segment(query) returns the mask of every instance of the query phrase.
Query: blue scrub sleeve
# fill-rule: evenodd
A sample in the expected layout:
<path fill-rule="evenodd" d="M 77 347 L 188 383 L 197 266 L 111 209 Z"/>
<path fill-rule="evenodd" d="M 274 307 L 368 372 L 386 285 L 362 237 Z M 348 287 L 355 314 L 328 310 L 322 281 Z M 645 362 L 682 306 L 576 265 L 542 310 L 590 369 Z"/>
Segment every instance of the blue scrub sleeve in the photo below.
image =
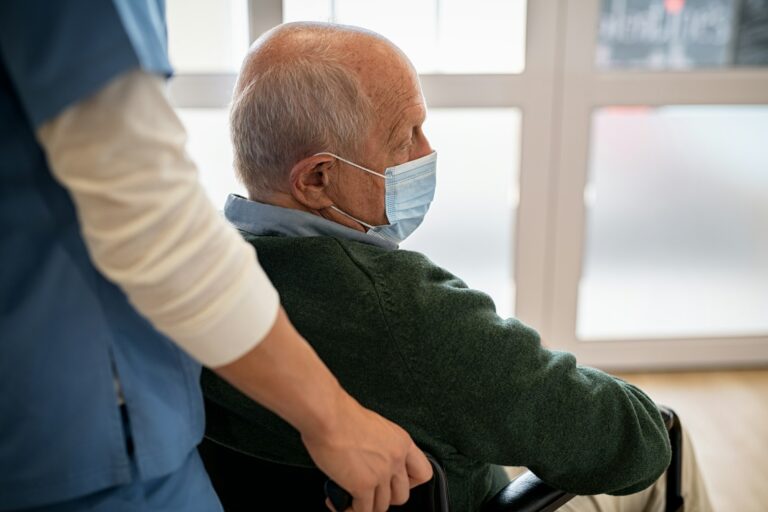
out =
<path fill-rule="evenodd" d="M 114 78 L 126 71 L 139 68 L 151 73 L 171 76 L 172 70 L 168 58 L 164 0 L 2 0 L 0 4 L 0 58 L 8 71 L 16 93 L 31 124 L 36 128 L 68 107 L 98 91 Z"/>

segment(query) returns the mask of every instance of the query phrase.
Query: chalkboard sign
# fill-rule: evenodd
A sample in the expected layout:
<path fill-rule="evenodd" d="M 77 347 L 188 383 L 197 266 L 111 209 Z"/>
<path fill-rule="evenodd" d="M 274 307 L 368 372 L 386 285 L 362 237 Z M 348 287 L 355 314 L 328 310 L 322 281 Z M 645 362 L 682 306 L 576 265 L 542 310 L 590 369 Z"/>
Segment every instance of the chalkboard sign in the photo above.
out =
<path fill-rule="evenodd" d="M 735 48 L 734 64 L 746 66 L 768 66 L 768 0 L 742 0 L 741 2 L 738 26 L 738 33 Z"/>
<path fill-rule="evenodd" d="M 765 65 L 768 61 L 768 0 L 603 0 L 601 7 L 596 62 L 601 68 L 682 69 L 739 65 Z"/>

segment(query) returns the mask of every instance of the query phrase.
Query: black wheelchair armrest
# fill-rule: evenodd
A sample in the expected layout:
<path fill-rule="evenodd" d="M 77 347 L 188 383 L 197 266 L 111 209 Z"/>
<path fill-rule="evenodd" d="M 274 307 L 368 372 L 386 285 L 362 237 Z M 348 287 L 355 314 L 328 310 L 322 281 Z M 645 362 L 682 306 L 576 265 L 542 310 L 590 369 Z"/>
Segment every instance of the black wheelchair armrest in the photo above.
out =
<path fill-rule="evenodd" d="M 551 487 L 531 472 L 527 471 L 511 482 L 485 504 L 481 512 L 552 512 L 574 497 L 576 495 Z"/>
<path fill-rule="evenodd" d="M 666 501 L 665 512 L 679 512 L 684 510 L 684 499 L 682 495 L 682 457 L 683 453 L 682 440 L 682 429 L 680 421 L 673 409 L 660 405 L 658 407 L 668 431 L 672 450 L 672 458 L 667 472 L 666 495 Z"/>

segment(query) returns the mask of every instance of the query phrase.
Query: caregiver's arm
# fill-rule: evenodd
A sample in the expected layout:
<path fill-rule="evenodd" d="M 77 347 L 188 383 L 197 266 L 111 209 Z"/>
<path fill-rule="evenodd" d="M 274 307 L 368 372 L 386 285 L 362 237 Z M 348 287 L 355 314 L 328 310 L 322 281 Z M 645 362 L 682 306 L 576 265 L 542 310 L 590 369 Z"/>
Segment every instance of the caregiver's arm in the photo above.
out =
<path fill-rule="evenodd" d="M 319 466 L 359 498 L 357 510 L 369 510 L 375 492 L 389 500 L 391 482 L 395 488 L 393 499 L 400 501 L 409 489 L 405 463 L 416 484 L 429 478 L 429 465 L 404 431 L 362 407 L 349 397 L 282 312 L 277 294 L 258 263 L 252 250 L 213 208 L 199 183 L 195 166 L 185 152 L 186 133 L 165 96 L 163 79 L 137 70 L 120 76 L 97 93 L 70 107 L 40 127 L 37 134 L 56 178 L 67 188 L 73 198 L 89 253 L 100 271 L 124 290 L 132 304 L 160 330 L 202 363 L 210 367 L 248 395 L 266 405 L 297 427 Z M 341 460 L 346 466 L 343 471 L 337 466 Z"/>

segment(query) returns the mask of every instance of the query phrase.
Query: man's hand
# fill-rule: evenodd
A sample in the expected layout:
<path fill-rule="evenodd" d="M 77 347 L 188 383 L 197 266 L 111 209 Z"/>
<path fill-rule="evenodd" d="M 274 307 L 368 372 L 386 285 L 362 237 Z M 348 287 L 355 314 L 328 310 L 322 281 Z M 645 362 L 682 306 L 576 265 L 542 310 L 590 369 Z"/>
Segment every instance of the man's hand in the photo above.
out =
<path fill-rule="evenodd" d="M 283 418 L 298 430 L 311 456 L 320 469 L 353 496 L 353 512 L 386 511 L 391 504 L 401 504 L 408 500 L 410 488 L 429 480 L 432 475 L 431 465 L 404 430 L 361 405 L 346 393 L 309 345 L 296 331 L 280 307 L 274 326 L 257 346 L 235 362 L 213 369 L 222 377 L 246 394 Z"/>
<path fill-rule="evenodd" d="M 401 505 L 408 500 L 410 488 L 430 480 L 432 473 L 432 468 L 425 456 L 415 445 L 409 436 L 403 429 L 371 411 L 362 407 L 345 392 L 340 398 L 337 423 L 325 432 L 310 432 L 302 435 L 303 441 L 313 459 L 320 469 L 353 497 L 352 508 L 353 512 L 385 511 L 392 505 Z M 327 502 L 329 509 L 334 510 Z"/>

